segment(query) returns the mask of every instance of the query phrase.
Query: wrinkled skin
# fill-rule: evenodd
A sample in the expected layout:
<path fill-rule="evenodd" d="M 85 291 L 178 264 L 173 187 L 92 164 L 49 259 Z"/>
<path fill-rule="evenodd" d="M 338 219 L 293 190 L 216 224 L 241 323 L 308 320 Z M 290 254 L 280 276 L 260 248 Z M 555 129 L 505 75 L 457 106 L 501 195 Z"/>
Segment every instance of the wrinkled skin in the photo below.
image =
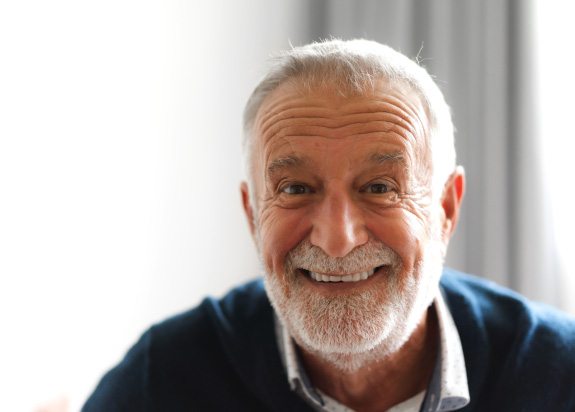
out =
<path fill-rule="evenodd" d="M 247 184 L 242 185 L 244 206 L 265 270 L 285 296 L 284 305 L 301 295 L 301 291 L 331 299 L 360 293 L 364 290 L 376 291 L 372 305 L 384 305 L 390 300 L 385 287 L 393 271 L 407 313 L 398 319 L 409 319 L 410 325 L 396 325 L 404 335 L 404 340 L 422 342 L 427 329 L 427 307 L 435 293 L 447 244 L 456 222 L 463 189 L 463 173 L 458 168 L 448 180 L 442 193 L 431 193 L 431 158 L 427 133 L 428 123 L 422 104 L 416 94 L 409 90 L 381 82 L 374 93 L 347 99 L 329 90 L 303 91 L 294 84 L 284 83 L 267 97 L 259 111 L 255 121 L 252 160 L 252 174 L 254 195 L 250 197 Z M 304 240 L 334 258 L 342 258 L 374 239 L 395 251 L 399 261 L 397 267 L 379 271 L 366 281 L 344 284 L 317 283 L 309 279 L 300 271 L 295 282 L 286 273 L 286 256 Z M 314 365 L 328 374 L 329 365 L 311 362 L 307 365 Z M 301 346 L 297 331 L 289 330 Z M 333 394 L 336 398 L 348 400 L 349 396 Z M 321 378 L 322 374 L 312 370 L 311 375 Z M 274 304 L 282 317 L 280 304 Z"/>
<path fill-rule="evenodd" d="M 440 209 L 433 210 L 429 170 L 429 152 L 425 134 L 427 123 L 421 104 L 412 93 L 383 88 L 372 96 L 346 99 L 329 92 L 301 93 L 297 87 L 285 84 L 272 93 L 263 104 L 256 121 L 253 159 L 253 177 L 257 200 L 255 220 L 258 225 L 259 248 L 267 270 L 282 274 L 286 254 L 305 238 L 333 257 L 345 256 L 354 248 L 365 243 L 371 236 L 384 242 L 400 255 L 405 272 L 412 272 L 421 255 L 422 245 L 428 238 L 429 217 L 432 212 L 441 213 Z"/>

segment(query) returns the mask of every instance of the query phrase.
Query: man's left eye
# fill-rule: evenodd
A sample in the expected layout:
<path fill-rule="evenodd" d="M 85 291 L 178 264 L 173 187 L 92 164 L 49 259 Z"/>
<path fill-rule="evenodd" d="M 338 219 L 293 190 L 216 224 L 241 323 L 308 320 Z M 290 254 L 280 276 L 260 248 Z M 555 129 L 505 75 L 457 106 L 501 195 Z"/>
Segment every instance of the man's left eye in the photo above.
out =
<path fill-rule="evenodd" d="M 382 183 L 374 183 L 368 185 L 365 191 L 369 193 L 378 194 L 383 194 L 389 192 L 390 189 L 388 184 Z"/>

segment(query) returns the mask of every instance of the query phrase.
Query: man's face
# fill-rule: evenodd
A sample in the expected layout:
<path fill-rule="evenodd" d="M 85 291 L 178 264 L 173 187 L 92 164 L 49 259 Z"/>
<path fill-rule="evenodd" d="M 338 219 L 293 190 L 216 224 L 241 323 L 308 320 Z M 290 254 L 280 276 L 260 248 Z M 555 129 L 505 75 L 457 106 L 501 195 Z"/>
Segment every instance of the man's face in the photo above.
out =
<path fill-rule="evenodd" d="M 267 97 L 260 109 L 255 123 L 252 162 L 256 205 L 252 205 L 256 239 L 264 268 L 267 292 L 280 318 L 300 345 L 329 359 L 345 354 L 364 353 L 378 347 L 383 355 L 396 351 L 406 340 L 423 317 L 436 292 L 445 243 L 440 234 L 443 215 L 440 198 L 431 192 L 430 158 L 426 135 L 428 122 L 419 98 L 411 91 L 393 88 L 382 82 L 376 93 L 353 98 L 343 98 L 330 91 L 303 93 L 293 85 L 284 84 Z"/>

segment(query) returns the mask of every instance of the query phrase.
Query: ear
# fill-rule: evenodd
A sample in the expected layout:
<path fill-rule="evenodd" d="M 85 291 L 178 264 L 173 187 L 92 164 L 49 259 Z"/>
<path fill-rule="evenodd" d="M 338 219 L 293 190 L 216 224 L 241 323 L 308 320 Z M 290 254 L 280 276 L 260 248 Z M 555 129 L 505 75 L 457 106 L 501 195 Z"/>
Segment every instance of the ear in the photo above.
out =
<path fill-rule="evenodd" d="M 465 187 L 465 174 L 462 166 L 457 166 L 454 172 L 450 176 L 445 184 L 441 202 L 444 213 L 444 218 L 442 224 L 442 238 L 446 246 L 455 230 L 459 217 L 460 208 L 464 193 Z"/>
<path fill-rule="evenodd" d="M 243 208 L 245 213 L 252 236 L 255 240 L 255 231 L 256 229 L 254 223 L 254 210 L 252 206 L 250 201 L 249 188 L 247 182 L 243 181 L 240 186 L 242 201 Z"/>

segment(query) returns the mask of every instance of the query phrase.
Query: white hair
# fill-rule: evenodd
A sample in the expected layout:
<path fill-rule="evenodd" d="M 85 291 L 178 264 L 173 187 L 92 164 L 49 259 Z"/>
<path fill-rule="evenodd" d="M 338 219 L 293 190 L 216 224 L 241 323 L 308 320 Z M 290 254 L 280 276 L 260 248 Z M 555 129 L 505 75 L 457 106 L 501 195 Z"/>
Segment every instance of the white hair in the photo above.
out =
<path fill-rule="evenodd" d="M 253 128 L 256 116 L 266 97 L 280 85 L 292 81 L 308 90 L 325 87 L 344 96 L 357 96 L 376 89 L 378 80 L 385 79 L 393 85 L 409 87 L 417 93 L 422 100 L 430 125 L 427 138 L 432 162 L 433 192 L 437 193 L 437 189 L 441 189 L 455 167 L 454 129 L 449 108 L 440 90 L 426 70 L 420 65 L 388 46 L 372 41 L 361 39 L 346 41 L 333 39 L 293 48 L 280 54 L 273 59 L 271 68 L 254 90 L 247 102 L 244 112 L 244 139 L 243 143 L 244 161 L 251 196 L 254 201 L 251 158 L 253 142 Z"/>

